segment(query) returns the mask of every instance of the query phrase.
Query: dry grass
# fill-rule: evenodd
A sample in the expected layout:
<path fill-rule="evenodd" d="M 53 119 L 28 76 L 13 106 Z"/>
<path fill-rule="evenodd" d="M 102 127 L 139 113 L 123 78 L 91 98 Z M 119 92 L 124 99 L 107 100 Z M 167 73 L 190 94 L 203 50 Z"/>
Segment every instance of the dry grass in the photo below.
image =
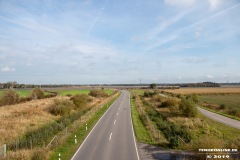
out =
<path fill-rule="evenodd" d="M 19 137 L 32 130 L 34 130 L 42 126 L 53 122 L 59 118 L 60 118 L 60 116 L 56 116 L 49 113 L 48 108 L 52 105 L 53 105 L 55 99 L 70 99 L 67 97 L 55 97 L 53 98 L 43 99 L 39 100 L 35 100 L 24 103 L 22 103 L 14 105 L 8 105 L 0 107 L 0 145 L 11 142 Z M 104 102 L 106 101 L 102 98 L 94 98 L 94 100 L 88 104 L 88 107 L 99 103 L 100 102 Z"/>
<path fill-rule="evenodd" d="M 53 103 L 53 99 L 57 99 L 55 98 L 50 98 L 48 99 L 38 100 L 34 100 L 29 102 L 13 105 L 0 107 L 0 127 L 1 125 L 0 132 L 0 144 L 1 144 L 12 141 L 13 140 L 27 131 L 35 129 L 42 125 L 53 122 L 53 121 L 57 119 L 59 117 L 51 115 L 47 110 L 47 107 Z"/>
<path fill-rule="evenodd" d="M 240 94 L 240 87 L 235 87 L 237 88 L 184 88 L 176 89 L 164 90 L 164 91 L 177 94 L 194 94 L 192 93 L 201 94 Z"/>

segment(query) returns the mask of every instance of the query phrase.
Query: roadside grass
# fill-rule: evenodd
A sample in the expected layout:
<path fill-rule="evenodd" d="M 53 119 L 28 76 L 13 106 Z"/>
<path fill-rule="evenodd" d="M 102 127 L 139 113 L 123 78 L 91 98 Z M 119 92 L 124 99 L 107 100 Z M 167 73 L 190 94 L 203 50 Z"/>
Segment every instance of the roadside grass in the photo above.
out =
<path fill-rule="evenodd" d="M 239 143 L 240 137 L 240 130 L 234 128 L 221 123 L 215 121 L 201 114 L 199 114 L 199 117 L 205 120 L 209 125 L 210 126 L 214 128 L 222 134 L 222 138 L 224 142 L 226 140 L 229 141 L 238 141 Z M 240 143 L 239 146 L 237 147 L 240 147 Z"/>
<path fill-rule="evenodd" d="M 53 152 L 49 159 L 52 160 L 58 159 L 58 154 L 61 153 L 61 160 L 66 160 L 71 159 L 71 158 L 77 150 L 82 143 L 86 137 L 90 132 L 93 128 L 94 126 L 97 122 L 107 110 L 115 101 L 120 95 L 120 94 L 117 96 L 108 103 L 106 104 L 99 110 L 86 122 L 88 127 L 88 130 L 86 130 L 86 126 L 84 125 L 83 125 L 74 132 L 68 137 L 66 142 L 64 143 Z M 74 138 L 76 134 L 78 142 L 76 145 L 74 142 Z"/>
<path fill-rule="evenodd" d="M 214 121 L 204 116 L 199 113 L 196 117 L 187 117 L 180 115 L 176 114 L 179 108 L 164 107 L 166 108 L 160 108 L 153 102 L 163 103 L 158 101 L 158 97 L 154 97 L 141 98 L 143 104 L 143 108 L 149 116 L 149 119 L 156 123 L 156 124 L 162 132 L 166 133 L 164 136 L 168 137 L 169 143 L 168 147 L 163 143 L 159 144 L 151 143 L 155 145 L 159 145 L 163 147 L 170 148 L 188 150 L 196 150 L 200 147 L 206 147 L 210 148 L 217 147 L 239 148 L 240 146 L 239 142 L 240 138 L 240 130 L 236 129 Z M 141 90 L 134 90 L 132 93 L 135 98 L 139 95 L 143 94 L 144 90 L 140 91 Z M 176 137 L 180 137 L 185 141 L 184 143 Z M 148 128 L 147 124 L 142 124 L 144 128 Z M 171 130 L 168 132 L 170 124 L 171 124 L 172 133 Z M 134 112 L 134 105 L 132 108 L 132 116 Z M 145 139 L 142 138 L 143 143 L 149 143 L 146 141 L 144 142 Z M 136 136 L 138 131 L 137 131 L 135 126 Z M 152 132 L 148 133 L 151 137 Z M 160 119 L 161 115 L 163 118 L 163 120 Z M 132 103 L 134 102 L 132 98 Z"/>
<path fill-rule="evenodd" d="M 71 95 L 82 94 L 89 94 L 90 90 L 61 90 L 59 91 L 55 91 L 58 92 L 60 95 L 65 96 L 69 94 Z M 111 95 L 114 91 L 109 89 L 105 89 L 107 90 L 103 90 L 109 95 Z"/>
<path fill-rule="evenodd" d="M 131 110 L 133 125 L 136 137 L 138 142 L 146 143 L 151 144 L 152 144 L 152 141 L 150 136 L 146 128 L 143 124 L 140 119 L 140 117 L 135 105 L 134 101 L 135 100 L 131 98 Z"/>

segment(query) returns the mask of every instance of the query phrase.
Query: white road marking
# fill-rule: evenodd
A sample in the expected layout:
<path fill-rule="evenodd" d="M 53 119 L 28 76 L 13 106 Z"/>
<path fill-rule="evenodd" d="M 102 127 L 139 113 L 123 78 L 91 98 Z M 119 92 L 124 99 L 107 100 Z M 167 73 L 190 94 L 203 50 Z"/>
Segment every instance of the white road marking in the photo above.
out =
<path fill-rule="evenodd" d="M 140 160 L 137 147 L 135 137 L 133 126 L 131 113 L 130 111 L 131 124 L 132 126 L 132 132 L 134 140 L 135 146 L 136 151 L 138 160 Z M 130 92 L 129 95 L 129 106 L 131 106 L 130 103 Z"/>
<path fill-rule="evenodd" d="M 120 111 L 120 106 L 119 109 Z"/>
<path fill-rule="evenodd" d="M 90 132 L 84 140 L 81 145 L 75 153 L 71 159 L 72 160 L 74 159 L 77 154 L 80 150 L 81 148 L 84 144 L 90 135 L 97 125 L 106 114 L 112 106 L 116 103 L 119 98 L 116 98 L 118 99 L 113 102 L 113 103 L 102 116 L 94 126 Z"/>
<path fill-rule="evenodd" d="M 112 134 L 111 132 L 109 139 L 110 140 L 111 140 Z"/>
<path fill-rule="evenodd" d="M 116 121 L 115 119 L 114 124 L 115 126 Z"/>
<path fill-rule="evenodd" d="M 117 114 L 118 116 L 118 113 Z"/>

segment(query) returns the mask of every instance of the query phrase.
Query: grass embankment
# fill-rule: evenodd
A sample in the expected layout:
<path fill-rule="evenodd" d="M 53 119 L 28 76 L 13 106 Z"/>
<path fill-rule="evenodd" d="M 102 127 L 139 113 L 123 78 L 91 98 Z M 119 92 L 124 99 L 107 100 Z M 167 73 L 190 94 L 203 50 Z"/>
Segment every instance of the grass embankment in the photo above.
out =
<path fill-rule="evenodd" d="M 240 130 L 235 129 L 214 121 L 205 117 L 199 113 L 197 114 L 195 113 L 196 109 L 194 109 L 194 102 L 195 98 L 191 97 L 187 99 L 183 96 L 179 98 L 169 96 L 169 98 L 165 98 L 159 95 L 159 91 L 154 91 L 157 92 L 153 94 L 153 90 L 150 94 L 143 93 L 143 91 L 135 91 L 141 99 L 142 103 L 142 108 L 145 112 L 149 118 L 151 122 L 157 126 L 159 131 L 161 131 L 168 142 L 167 141 L 167 146 L 162 143 L 154 143 L 166 147 L 177 149 L 181 149 L 194 150 L 202 147 L 205 148 L 239 148 Z M 148 128 L 148 123 L 141 123 L 147 128 Z M 149 132 L 150 136 L 153 137 L 153 132 Z M 148 141 L 143 142 L 148 144 Z M 190 112 L 194 111 L 193 114 Z M 140 120 L 143 119 L 139 117 Z M 145 139 L 140 139 L 143 141 Z M 183 143 L 182 138 L 184 141 Z"/>
<path fill-rule="evenodd" d="M 67 139 L 65 143 L 64 143 L 54 151 L 49 159 L 52 160 L 54 160 L 58 158 L 58 154 L 61 153 L 61 159 L 63 160 L 67 160 L 71 158 L 84 140 L 89 133 L 97 122 L 107 110 L 114 102 L 119 96 L 120 94 L 119 95 L 106 104 L 91 117 L 86 123 L 88 127 L 88 130 L 86 130 L 86 127 L 84 123 L 80 128 L 79 128 L 75 131 L 71 133 L 71 134 Z M 76 144 L 74 143 L 75 137 L 76 134 L 78 143 Z"/>
<path fill-rule="evenodd" d="M 136 137 L 138 142 L 149 143 L 147 144 L 152 144 L 152 140 L 147 129 L 142 122 L 140 118 L 140 116 L 136 107 L 134 99 L 133 99 L 131 95 L 131 110 L 133 125 Z"/>

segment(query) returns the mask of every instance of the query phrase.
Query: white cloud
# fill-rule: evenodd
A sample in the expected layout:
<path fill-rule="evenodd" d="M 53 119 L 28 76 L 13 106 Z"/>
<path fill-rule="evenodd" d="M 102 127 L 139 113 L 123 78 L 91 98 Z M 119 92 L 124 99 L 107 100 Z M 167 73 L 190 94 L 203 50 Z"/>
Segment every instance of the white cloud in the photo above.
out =
<path fill-rule="evenodd" d="M 223 0 L 209 0 L 210 8 L 213 10 L 217 8 L 221 5 L 222 1 Z"/>
<path fill-rule="evenodd" d="M 6 66 L 4 67 L 2 67 L 1 70 L 3 72 L 11 72 L 15 71 L 15 68 Z"/>
<path fill-rule="evenodd" d="M 165 0 L 165 3 L 168 5 L 178 7 L 184 7 L 184 8 L 192 6 L 194 3 L 195 5 L 196 0 Z"/>
<path fill-rule="evenodd" d="M 215 78 L 211 75 L 206 75 L 207 78 L 211 79 Z"/>

